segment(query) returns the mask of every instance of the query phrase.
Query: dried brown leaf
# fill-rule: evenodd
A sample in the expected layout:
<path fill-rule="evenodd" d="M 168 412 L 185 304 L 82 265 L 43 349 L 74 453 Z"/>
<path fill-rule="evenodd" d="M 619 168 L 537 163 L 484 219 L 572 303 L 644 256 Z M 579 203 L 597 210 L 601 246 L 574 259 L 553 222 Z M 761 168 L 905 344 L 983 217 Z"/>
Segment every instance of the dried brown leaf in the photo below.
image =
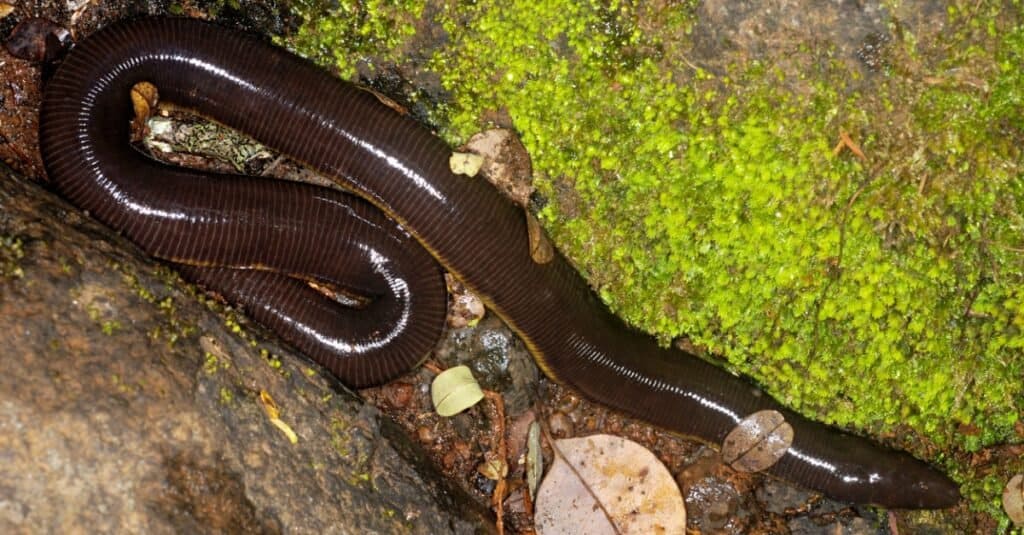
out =
<path fill-rule="evenodd" d="M 650 451 L 631 441 L 611 435 L 594 435 L 586 437 L 554 441 L 556 456 L 551 468 L 538 490 L 535 517 L 536 528 L 541 535 L 565 534 L 683 533 L 685 529 L 685 508 L 681 494 L 672 476 Z"/>

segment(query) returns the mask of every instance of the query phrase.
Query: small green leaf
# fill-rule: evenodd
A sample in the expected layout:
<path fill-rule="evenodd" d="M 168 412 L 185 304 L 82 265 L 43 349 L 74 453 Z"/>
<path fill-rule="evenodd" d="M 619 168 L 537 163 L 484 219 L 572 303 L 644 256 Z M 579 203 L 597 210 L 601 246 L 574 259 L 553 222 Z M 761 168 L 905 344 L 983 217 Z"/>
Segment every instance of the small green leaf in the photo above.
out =
<path fill-rule="evenodd" d="M 471 371 L 467 366 L 461 365 L 444 371 L 435 378 L 431 386 L 432 401 L 438 414 L 445 417 L 453 416 L 479 402 L 483 397 L 483 392 L 473 376 Z"/>

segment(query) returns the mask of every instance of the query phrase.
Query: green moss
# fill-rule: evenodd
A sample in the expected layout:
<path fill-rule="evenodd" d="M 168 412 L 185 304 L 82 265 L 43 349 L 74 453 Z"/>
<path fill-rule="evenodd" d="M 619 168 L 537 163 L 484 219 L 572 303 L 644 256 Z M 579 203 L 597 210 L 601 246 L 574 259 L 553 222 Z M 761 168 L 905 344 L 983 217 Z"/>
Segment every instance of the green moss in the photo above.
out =
<path fill-rule="evenodd" d="M 286 44 L 297 52 L 322 64 L 333 66 L 342 78 L 352 78 L 355 73 L 356 61 L 380 58 L 395 60 L 400 57 L 400 48 L 415 32 L 415 22 L 420 18 L 426 2 L 422 0 L 372 0 L 333 2 L 321 0 L 299 0 L 292 7 L 306 22 Z"/>
<path fill-rule="evenodd" d="M 89 293 L 89 298 L 93 299 L 86 304 L 86 312 L 90 319 L 98 324 L 102 333 L 107 336 L 111 336 L 118 330 L 122 328 L 122 324 L 117 320 L 109 317 L 116 312 L 104 301 L 105 297 Z"/>
<path fill-rule="evenodd" d="M 222 361 L 215 355 L 209 352 L 204 352 L 203 370 L 206 375 L 211 376 L 215 375 L 220 371 L 229 369 L 231 365 L 230 361 L 226 360 Z"/>
<path fill-rule="evenodd" d="M 24 257 L 23 243 L 20 237 L 6 236 L 0 236 L 0 277 L 11 278 L 20 278 L 24 276 L 23 270 L 19 264 L 20 260 Z"/>
<path fill-rule="evenodd" d="M 352 451 L 352 446 L 350 442 L 350 425 L 344 421 L 335 419 L 331 421 L 329 432 L 330 432 L 331 442 L 332 446 L 342 458 L 348 458 Z"/>
<path fill-rule="evenodd" d="M 101 330 L 104 334 L 108 336 L 112 336 L 116 331 L 122 327 L 119 321 L 114 321 L 103 321 L 101 324 Z"/>
<path fill-rule="evenodd" d="M 204 358 L 203 369 L 206 375 L 215 375 L 219 368 L 219 359 L 213 354 L 208 352 L 204 352 Z"/>
<path fill-rule="evenodd" d="M 111 374 L 111 382 L 120 393 L 128 395 L 134 394 L 137 392 L 138 388 L 132 385 L 125 383 L 123 378 L 119 374 Z M 144 385 L 139 385 L 139 387 L 144 388 Z"/>
<path fill-rule="evenodd" d="M 988 124 L 1001 113 L 1019 121 L 1019 83 L 997 76 L 994 85 L 1007 93 L 996 102 L 962 102 L 973 97 L 960 88 L 885 86 L 890 92 L 869 102 L 846 96 L 845 80 L 858 78 L 843 65 L 825 60 L 797 95 L 782 71 L 754 63 L 741 65 L 711 88 L 700 69 L 683 85 L 665 68 L 658 44 L 634 29 L 637 13 L 611 5 L 618 17 L 614 32 L 593 31 L 606 25 L 608 9 L 548 2 L 497 7 L 481 3 L 444 21 L 454 45 L 434 59 L 443 81 L 456 98 L 448 114 L 453 140 L 477 131 L 488 112 L 503 109 L 521 132 L 538 172 L 538 188 L 553 201 L 543 211 L 556 241 L 581 268 L 611 306 L 634 323 L 666 339 L 686 335 L 764 383 L 789 404 L 842 424 L 883 429 L 902 421 L 941 444 L 956 439 L 956 422 L 985 422 L 979 445 L 1008 439 L 1019 410 L 1020 385 L 1001 369 L 976 401 L 960 394 L 982 368 L 999 368 L 1000 347 L 991 347 L 995 331 L 1020 339 L 1001 321 L 963 315 L 980 291 L 996 293 L 984 303 L 1004 305 L 1020 276 L 1019 259 L 993 279 L 991 243 L 1014 249 L 1020 238 L 984 225 L 1019 212 L 1021 189 L 1015 151 Z M 912 129 L 911 143 L 886 133 L 866 104 L 917 109 L 900 127 Z M 876 162 L 870 171 L 848 153 L 833 154 L 840 128 L 855 132 Z M 925 151 L 921 170 L 900 159 L 906 150 Z M 1017 30 L 1004 41 L 1008 65 L 1014 65 Z M 963 354 L 977 355 L 975 365 L 950 373 Z M 929 130 L 930 116 L 942 117 L 944 136 Z M 964 128 L 949 130 L 950 108 Z M 569 198 L 556 192 L 566 182 L 574 187 Z M 952 102 L 934 102 L 936 90 Z M 934 189 L 919 190 L 929 175 Z M 1006 68 L 1005 76 L 1018 77 L 1016 69 Z"/>
<path fill-rule="evenodd" d="M 616 312 L 665 341 L 684 335 L 756 379 L 787 404 L 821 419 L 889 435 L 901 428 L 899 445 L 922 453 L 935 444 L 977 508 L 1004 519 L 992 504 L 998 493 L 994 481 L 976 476 L 962 455 L 995 444 L 1022 441 L 1015 431 L 1024 408 L 1024 167 L 1021 149 L 1024 133 L 1024 21 L 1020 4 L 954 3 L 942 34 L 918 35 L 897 27 L 883 69 L 865 85 L 862 73 L 809 43 L 801 48 L 803 70 L 742 60 L 717 77 L 687 59 L 693 4 L 654 8 L 616 2 L 478 2 L 434 14 L 448 39 L 428 63 L 452 98 L 432 118 L 454 144 L 487 126 L 487 117 L 508 117 L 532 156 L 538 190 L 549 202 L 540 212 L 553 238 Z M 303 51 L 335 62 L 347 77 L 367 49 L 398 62 L 411 26 L 396 22 L 420 18 L 421 10 L 392 7 L 342 23 L 319 20 L 300 39 Z M 842 132 L 848 132 L 868 157 L 863 162 L 849 150 L 833 151 Z"/>
<path fill-rule="evenodd" d="M 122 272 L 122 279 L 125 284 L 132 289 L 140 299 L 157 307 L 164 317 L 165 325 L 153 327 L 148 334 L 151 339 L 155 341 L 162 338 L 169 346 L 173 346 L 179 339 L 187 338 L 196 332 L 196 326 L 182 320 L 179 316 L 173 298 L 168 295 L 161 299 L 148 287 L 142 283 L 136 273 L 119 264 L 111 264 L 111 268 Z M 168 293 L 181 285 L 180 279 L 174 271 L 165 266 L 158 266 L 152 274 L 161 282 Z"/>
<path fill-rule="evenodd" d="M 249 338 L 244 335 L 244 331 L 242 327 L 235 318 L 225 318 L 225 326 L 234 334 L 242 336 L 245 338 Z"/>
<path fill-rule="evenodd" d="M 226 387 L 221 387 L 219 391 L 219 399 L 222 405 L 231 405 L 234 400 L 234 394 L 230 388 Z"/>

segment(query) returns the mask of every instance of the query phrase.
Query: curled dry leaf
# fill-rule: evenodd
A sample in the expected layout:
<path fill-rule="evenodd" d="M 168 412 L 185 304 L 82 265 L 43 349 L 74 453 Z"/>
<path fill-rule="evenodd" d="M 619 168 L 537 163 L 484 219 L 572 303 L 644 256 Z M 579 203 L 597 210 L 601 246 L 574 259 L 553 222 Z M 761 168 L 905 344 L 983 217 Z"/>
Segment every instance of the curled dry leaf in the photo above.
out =
<path fill-rule="evenodd" d="M 396 101 L 389 97 L 371 88 L 364 88 L 377 98 L 377 100 L 389 108 L 401 115 L 408 115 L 408 110 Z"/>
<path fill-rule="evenodd" d="M 501 459 L 490 455 L 484 462 L 480 464 L 477 468 L 478 473 L 493 481 L 497 481 L 507 476 L 508 472 L 508 465 Z"/>
<path fill-rule="evenodd" d="M 537 494 L 535 520 L 537 531 L 543 535 L 568 534 L 684 533 L 686 522 L 683 499 L 672 476 L 650 451 L 631 441 L 610 435 L 594 435 L 590 437 L 554 440 L 555 459 Z"/>
<path fill-rule="evenodd" d="M 148 81 L 142 81 L 135 84 L 130 91 L 130 97 L 133 107 L 134 117 L 132 121 L 131 134 L 132 140 L 137 142 L 144 138 L 147 121 L 154 112 L 159 101 L 159 93 L 157 87 Z"/>
<path fill-rule="evenodd" d="M 761 471 L 774 465 L 785 453 L 793 442 L 794 430 L 781 413 L 773 410 L 765 410 L 753 413 L 742 420 L 727 436 L 723 443 L 721 452 L 724 461 L 737 471 L 744 472 Z"/>
<path fill-rule="evenodd" d="M 515 203 L 523 207 L 527 206 L 533 190 L 532 181 L 532 167 L 529 155 L 524 145 L 512 131 L 503 129 L 491 129 L 472 136 L 465 146 L 464 150 L 483 156 L 484 160 L 481 172 L 492 184 Z"/>
<path fill-rule="evenodd" d="M 260 390 L 259 397 L 270 422 L 281 431 L 292 444 L 298 443 L 298 436 L 291 427 L 280 418 L 280 412 L 275 402 L 268 392 L 264 390 Z"/>
<path fill-rule="evenodd" d="M 1024 475 L 1017 473 L 1008 483 L 1003 491 L 1002 501 L 1004 510 L 1017 528 L 1024 527 Z"/>
<path fill-rule="evenodd" d="M 531 257 L 534 262 L 538 264 L 545 264 L 554 259 L 554 249 L 543 230 L 540 223 L 529 211 L 525 211 Z"/>
<path fill-rule="evenodd" d="M 431 393 L 433 405 L 438 414 L 445 417 L 453 416 L 479 402 L 484 396 L 480 387 L 473 376 L 471 370 L 466 366 L 462 365 L 450 368 L 439 374 L 431 384 Z"/>
<path fill-rule="evenodd" d="M 535 421 L 530 424 L 527 439 L 526 475 L 529 492 L 531 499 L 535 501 L 537 496 L 537 488 L 543 473 L 543 457 L 541 453 L 540 432 L 540 425 Z"/>

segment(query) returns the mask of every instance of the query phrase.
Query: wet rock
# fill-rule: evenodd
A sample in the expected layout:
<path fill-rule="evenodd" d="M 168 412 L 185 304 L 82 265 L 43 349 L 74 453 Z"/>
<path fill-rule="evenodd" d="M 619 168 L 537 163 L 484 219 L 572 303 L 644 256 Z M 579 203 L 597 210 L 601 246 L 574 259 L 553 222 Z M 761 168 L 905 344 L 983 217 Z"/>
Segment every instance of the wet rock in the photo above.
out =
<path fill-rule="evenodd" d="M 703 530 L 709 530 L 718 533 L 732 533 L 737 534 L 746 533 L 750 514 L 744 507 L 744 499 L 733 486 L 714 478 L 706 478 L 695 482 L 686 489 L 685 498 L 688 525 Z"/>
<path fill-rule="evenodd" d="M 48 19 L 36 17 L 23 20 L 18 24 L 4 42 L 5 47 L 11 55 L 20 59 L 42 62 L 50 62 L 62 57 L 71 44 L 70 32 L 65 28 Z"/>
<path fill-rule="evenodd" d="M 532 181 L 533 175 L 530 157 L 525 147 L 513 131 L 505 129 L 492 129 L 473 135 L 465 146 L 466 151 L 484 156 L 482 173 L 493 185 L 519 206 L 527 206 L 530 196 L 533 191 Z"/>
<path fill-rule="evenodd" d="M 263 342 L 262 330 L 229 314 L 226 322 L 219 306 L 192 294 L 172 272 L 145 258 L 127 243 L 38 187 L 13 177 L 10 170 L 0 166 L 0 327 L 4 335 L 4 372 L 0 383 L 0 532 L 271 533 L 288 532 L 471 532 L 487 524 L 472 509 L 443 498 L 427 466 L 415 460 L 415 448 L 394 438 L 395 434 L 376 412 L 326 378 L 318 368 L 273 342 Z M 296 434 L 295 443 L 268 417 L 263 400 L 271 397 L 279 410 L 279 419 Z"/>
<path fill-rule="evenodd" d="M 817 535 L 822 534 L 847 535 L 872 535 L 880 532 L 865 518 L 856 517 L 842 521 L 837 519 L 826 521 L 810 517 L 800 517 L 789 521 L 788 526 L 792 535 Z"/>
<path fill-rule="evenodd" d="M 462 364 L 469 366 L 483 388 L 502 393 L 508 415 L 522 413 L 531 405 L 539 375 L 539 370 L 525 347 L 504 323 L 492 314 L 488 314 L 475 328 L 449 329 L 435 354 L 438 361 L 446 368 Z"/>
<path fill-rule="evenodd" d="M 758 2 L 734 2 L 714 0 L 702 3 L 698 11 L 700 22 L 695 29 L 694 42 L 698 60 L 713 63 L 724 68 L 732 54 L 748 59 L 764 59 L 783 63 L 786 51 L 794 52 L 800 44 L 813 43 L 822 47 L 835 48 L 837 56 L 853 65 L 859 63 L 857 52 L 868 39 L 884 40 L 888 33 L 886 25 L 890 17 L 881 3 L 835 1 L 818 3 L 810 10 L 805 2 L 790 0 L 766 0 Z"/>
<path fill-rule="evenodd" d="M 789 511 L 806 507 L 817 494 L 774 479 L 766 479 L 763 485 L 757 489 L 756 494 L 758 499 L 769 513 L 783 514 Z"/>
<path fill-rule="evenodd" d="M 574 428 L 571 419 L 564 413 L 560 411 L 556 411 L 548 418 L 548 424 L 551 434 L 556 438 L 564 438 L 573 436 Z"/>

